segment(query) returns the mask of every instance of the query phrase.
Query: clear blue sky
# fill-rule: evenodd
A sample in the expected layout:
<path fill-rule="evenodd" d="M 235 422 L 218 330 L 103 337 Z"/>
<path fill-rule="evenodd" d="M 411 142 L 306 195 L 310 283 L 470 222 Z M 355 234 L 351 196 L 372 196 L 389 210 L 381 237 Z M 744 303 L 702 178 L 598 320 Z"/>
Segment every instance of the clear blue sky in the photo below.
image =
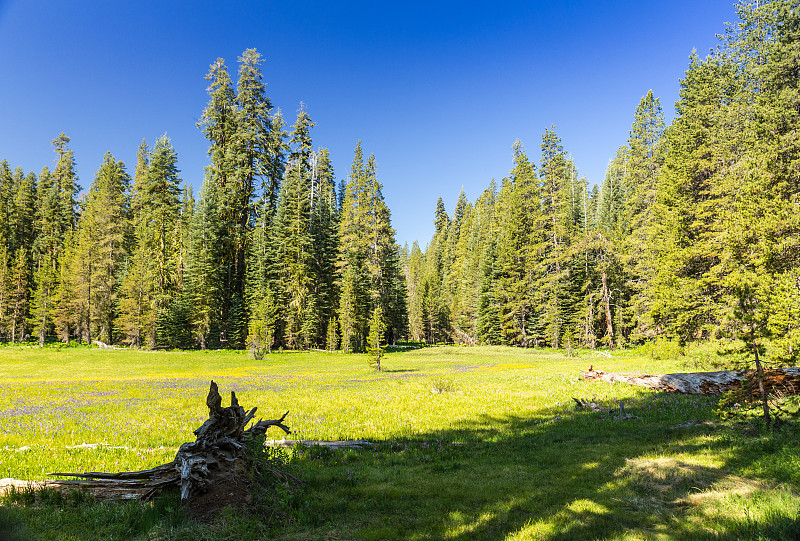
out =
<path fill-rule="evenodd" d="M 312 133 L 315 146 L 329 147 L 338 179 L 346 178 L 357 140 L 361 139 L 365 154 L 374 153 L 399 242 L 429 242 L 436 200 L 441 195 L 450 213 L 462 186 L 473 201 L 494 177 L 499 181 L 511 169 L 511 145 L 518 138 L 537 162 L 542 132 L 552 124 L 589 183 L 601 183 L 609 159 L 626 140 L 636 105 L 649 88 L 661 99 L 668 121 L 693 47 L 704 57 L 735 13 L 732 0 L 570 1 L 419 2 L 262 0 L 240 1 L 84 1 L 0 0 L 0 159 L 37 173 L 55 159 L 49 142 L 63 131 L 72 139 L 82 187 L 89 187 L 107 149 L 134 171 L 136 150 L 143 137 L 150 143 L 166 131 L 177 150 L 182 177 L 199 191 L 207 160 L 207 143 L 195 125 L 207 101 L 205 74 L 214 58 L 224 57 L 234 77 L 239 54 L 253 46 L 266 58 L 263 71 L 269 95 L 291 125 L 302 100 L 316 125 Z"/>

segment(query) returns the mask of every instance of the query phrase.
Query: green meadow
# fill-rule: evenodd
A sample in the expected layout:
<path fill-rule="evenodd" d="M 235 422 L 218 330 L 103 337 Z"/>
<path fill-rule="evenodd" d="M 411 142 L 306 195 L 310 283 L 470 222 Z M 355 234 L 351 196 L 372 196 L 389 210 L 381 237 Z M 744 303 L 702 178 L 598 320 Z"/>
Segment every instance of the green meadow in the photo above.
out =
<path fill-rule="evenodd" d="M 256 362 L 240 351 L 157 352 L 20 346 L 0 348 L 0 476 L 39 481 L 52 472 L 141 470 L 170 461 L 179 447 L 207 417 L 205 398 L 212 378 L 224 396 L 233 389 L 244 408 L 258 406 L 262 418 L 279 418 L 285 411 L 295 440 L 368 440 L 372 446 L 340 450 L 297 446 L 281 453 L 285 470 L 306 482 L 294 490 L 276 483 L 269 502 L 247 511 L 228 510 L 210 522 L 198 523 L 182 514 L 177 494 L 167 493 L 150 504 L 93 502 L 84 495 L 21 492 L 5 497 L 0 508 L 0 540 L 87 540 L 410 539 L 546 539 L 791 539 L 800 537 L 800 446 L 797 429 L 791 422 L 769 431 L 752 422 L 725 420 L 717 410 L 717 399 L 662 393 L 628 386 L 582 381 L 579 373 L 592 365 L 601 370 L 661 373 L 709 368 L 714 348 L 658 356 L 651 350 L 615 352 L 609 357 L 588 351 L 567 358 L 561 351 L 495 347 L 434 347 L 388 353 L 383 360 L 384 372 L 370 370 L 366 356 L 318 352 L 276 353 Z M 606 408 L 601 413 L 576 409 L 572 397 L 592 400 Z M 612 413 L 621 399 L 634 420 L 618 420 Z M 277 430 L 267 438 L 282 438 Z"/>

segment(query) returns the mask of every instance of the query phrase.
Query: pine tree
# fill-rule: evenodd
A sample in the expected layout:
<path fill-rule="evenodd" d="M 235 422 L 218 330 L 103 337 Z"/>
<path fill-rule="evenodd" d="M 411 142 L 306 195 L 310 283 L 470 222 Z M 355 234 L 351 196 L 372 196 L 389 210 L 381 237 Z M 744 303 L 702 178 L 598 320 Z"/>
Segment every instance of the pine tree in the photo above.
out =
<path fill-rule="evenodd" d="M 0 217 L 3 221 L 0 221 L 0 244 L 6 248 L 11 234 L 9 226 L 11 222 L 11 217 L 13 213 L 13 195 L 15 191 L 14 184 L 14 178 L 10 166 L 5 159 L 0 162 Z"/>
<path fill-rule="evenodd" d="M 177 293 L 179 280 L 178 271 L 178 261 L 180 252 L 179 227 L 181 180 L 178 175 L 177 154 L 169 139 L 165 135 L 158 138 L 151 152 L 146 183 L 143 190 L 142 213 L 147 226 L 143 236 L 139 240 L 153 256 L 156 267 L 156 278 L 155 305 L 157 309 L 163 309 Z"/>
<path fill-rule="evenodd" d="M 11 303 L 12 269 L 9 264 L 10 263 L 6 244 L 0 241 L 0 336 L 7 340 L 10 335 L 9 328 L 11 309 Z"/>
<path fill-rule="evenodd" d="M 485 281 L 485 276 L 493 277 L 487 272 L 494 263 L 496 256 L 497 221 L 495 216 L 497 196 L 497 187 L 494 178 L 475 203 L 473 226 L 470 233 L 469 248 L 469 258 L 466 263 L 468 270 L 466 279 L 462 283 L 462 297 L 465 301 L 465 313 L 472 315 L 474 322 L 472 332 L 474 339 L 480 341 L 481 337 L 478 328 L 481 317 L 480 294 L 482 287 L 484 292 L 490 292 L 493 286 Z"/>
<path fill-rule="evenodd" d="M 481 263 L 481 272 L 479 284 L 479 294 L 477 307 L 476 336 L 478 342 L 482 344 L 497 345 L 504 343 L 501 331 L 500 308 L 497 301 L 496 288 L 498 270 L 496 264 L 496 244 L 490 241 L 485 248 Z"/>
<path fill-rule="evenodd" d="M 211 163 L 206 172 L 206 180 L 217 206 L 205 209 L 203 219 L 214 222 L 217 238 L 204 246 L 214 246 L 218 272 L 209 276 L 217 282 L 214 288 L 218 296 L 219 311 L 203 310 L 202 318 L 211 317 L 206 328 L 219 329 L 221 341 L 235 347 L 243 347 L 247 333 L 247 299 L 250 295 L 245 290 L 248 275 L 247 266 L 251 252 L 250 243 L 256 216 L 255 201 L 258 187 L 263 187 L 266 209 L 271 212 L 275 208 L 283 169 L 283 122 L 279 114 L 271 115 L 272 106 L 266 94 L 260 66 L 264 62 L 255 49 L 247 49 L 239 59 L 239 77 L 235 92 L 223 60 L 219 59 L 213 64 L 207 78 L 211 83 L 208 89 L 210 100 L 198 124 L 210 143 L 209 153 Z M 205 259 L 204 255 L 196 254 L 195 261 Z M 192 298 L 197 299 L 196 291 Z"/>
<path fill-rule="evenodd" d="M 723 202 L 718 224 L 717 238 L 726 248 L 719 265 L 709 272 L 720 281 L 728 300 L 727 307 L 736 306 L 741 288 L 749 284 L 753 293 L 750 303 L 762 307 L 765 331 L 777 330 L 781 335 L 773 359 L 795 361 L 800 340 L 796 315 L 799 311 L 800 284 L 797 280 L 800 270 L 797 255 L 800 251 L 800 218 L 795 209 L 800 186 L 797 174 L 800 152 L 796 128 L 800 115 L 796 106 L 800 103 L 797 42 L 800 38 L 800 22 L 797 4 L 786 0 L 774 0 L 769 2 L 737 6 L 741 22 L 725 43 L 726 51 L 737 64 L 737 81 L 743 86 L 727 108 L 724 128 L 729 140 L 717 186 Z M 737 326 L 743 318 L 729 310 L 724 313 L 723 326 L 728 320 Z M 792 300 L 772 304 L 781 290 Z"/>
<path fill-rule="evenodd" d="M 389 321 L 384 321 L 393 336 L 403 333 L 407 316 L 406 293 L 400 283 L 403 276 L 394 230 L 391 226 L 391 217 L 382 195 L 382 187 L 377 178 L 375 159 L 373 155 L 364 163 L 360 141 L 356 148 L 349 180 L 346 187 L 340 222 L 340 244 L 337 265 L 341 282 L 341 291 L 339 312 L 343 348 L 347 351 L 362 351 L 366 344 L 369 319 L 376 306 L 380 306 L 384 318 L 390 317 Z"/>
<path fill-rule="evenodd" d="M 334 175 L 328 150 L 323 148 L 317 154 L 315 184 L 316 190 L 312 199 L 311 233 L 313 242 L 312 259 L 313 292 L 316 304 L 315 325 L 318 330 L 317 342 L 322 344 L 321 339 L 326 336 L 325 343 L 331 343 L 331 336 L 328 327 L 335 317 L 338 306 L 338 291 L 336 281 L 336 267 L 339 227 Z M 334 327 L 333 332 L 335 337 L 336 330 Z"/>
<path fill-rule="evenodd" d="M 384 352 L 385 348 L 382 343 L 386 328 L 383 311 L 380 305 L 377 305 L 373 311 L 369 325 L 369 331 L 366 348 L 368 353 L 370 366 L 377 371 L 381 371 L 381 358 Z"/>
<path fill-rule="evenodd" d="M 81 324 L 83 320 L 80 308 L 82 299 L 77 296 L 78 292 L 77 284 L 78 276 L 78 267 L 83 262 L 76 257 L 76 232 L 69 231 L 65 234 L 62 251 L 59 256 L 57 266 L 57 275 L 52 313 L 56 334 L 62 342 L 69 343 L 73 336 L 80 337 Z"/>
<path fill-rule="evenodd" d="M 540 315 L 539 329 L 545 341 L 555 348 L 559 348 L 561 334 L 564 326 L 565 269 L 563 265 L 567 234 L 564 217 L 566 199 L 565 190 L 568 171 L 566 155 L 560 140 L 553 128 L 546 130 L 542 138 L 542 155 L 540 169 L 540 176 L 543 206 L 539 227 L 545 237 L 539 256 L 541 268 L 538 273 L 538 287 L 537 310 Z"/>
<path fill-rule="evenodd" d="M 415 241 L 412 246 L 408 261 L 408 269 L 406 273 L 406 281 L 408 289 L 407 300 L 407 304 L 409 308 L 409 316 L 408 321 L 410 337 L 416 341 L 423 341 L 425 334 L 425 318 L 423 314 L 422 279 L 424 256 L 419 247 L 419 244 Z"/>
<path fill-rule="evenodd" d="M 25 339 L 28 310 L 29 280 L 28 276 L 29 270 L 28 254 L 25 248 L 19 247 L 16 252 L 13 263 L 13 267 L 10 274 L 8 313 L 9 322 L 6 324 L 9 328 L 11 342 L 21 342 Z"/>
<path fill-rule="evenodd" d="M 75 326 L 72 305 L 74 301 L 71 288 L 61 285 L 69 269 L 61 267 L 66 261 L 64 252 L 77 223 L 77 204 L 75 198 L 80 190 L 72 150 L 66 147 L 71 139 L 62 133 L 51 142 L 59 158 L 52 173 L 44 167 L 39 180 L 36 222 L 37 237 L 33 247 L 34 280 L 35 288 L 31 302 L 31 323 L 41 345 L 53 326 L 61 340 L 68 341 Z"/>
<path fill-rule="evenodd" d="M 17 168 L 14 172 L 7 205 L 6 240 L 9 251 L 15 253 L 18 249 L 23 248 L 30 258 L 30 252 L 35 239 L 36 232 L 34 226 L 36 198 L 36 189 L 37 179 L 35 173 L 24 174 L 21 168 Z"/>
<path fill-rule="evenodd" d="M 203 254 L 194 254 L 194 260 L 208 269 L 206 261 L 212 260 L 216 263 L 214 272 L 204 272 L 202 278 L 196 275 L 195 286 L 216 292 L 218 297 L 197 307 L 197 295 L 204 295 L 195 290 L 195 312 L 203 323 L 199 323 L 201 348 L 205 343 L 212 328 L 219 332 L 219 340 L 228 343 L 228 332 L 227 325 L 232 296 L 236 289 L 235 279 L 237 274 L 235 246 L 235 234 L 244 213 L 239 207 L 244 197 L 239 192 L 236 176 L 237 154 L 236 136 L 238 119 L 235 91 L 223 59 L 218 58 L 211 66 L 206 78 L 210 83 L 207 90 L 210 98 L 198 124 L 210 144 L 208 152 L 211 162 L 206 169 L 206 177 L 201 195 L 202 219 L 209 226 L 209 232 L 201 234 L 201 238 L 214 233 L 215 238 L 192 243 L 194 249 L 204 250 Z M 207 253 L 211 246 L 215 249 L 213 253 Z M 213 198 L 214 205 L 207 204 Z M 203 206 L 204 197 L 207 201 Z"/>
<path fill-rule="evenodd" d="M 382 192 L 382 186 L 378 180 L 374 156 L 371 155 L 367 163 L 369 204 L 369 233 L 371 241 L 367 267 L 370 274 L 371 298 L 371 306 L 381 306 L 381 316 L 384 320 L 384 330 L 389 334 L 383 338 L 394 343 L 399 336 L 406 334 L 408 312 L 406 301 L 407 296 L 399 253 L 400 249 L 395 240 L 395 231 L 391 225 L 391 213 L 385 203 Z"/>
<path fill-rule="evenodd" d="M 337 263 L 342 285 L 339 310 L 343 349 L 347 352 L 354 351 L 361 351 L 367 330 L 367 316 L 370 305 L 369 275 L 367 269 L 367 259 L 369 251 L 369 237 L 363 233 L 369 229 L 368 211 L 370 203 L 367 174 L 363 160 L 360 140 L 356 147 L 350 175 L 346 187 L 341 212 L 339 257 Z"/>
<path fill-rule="evenodd" d="M 338 319 L 332 316 L 329 321 L 327 326 L 326 347 L 328 351 L 333 352 L 337 350 L 339 345 L 338 334 Z"/>
<path fill-rule="evenodd" d="M 314 281 L 313 270 L 313 239 L 311 230 L 312 216 L 312 204 L 316 179 L 312 164 L 316 159 L 311 147 L 310 129 L 314 124 L 304 109 L 300 110 L 289 141 L 296 146 L 289 159 L 289 170 L 282 186 L 273 227 L 280 240 L 277 256 L 281 270 L 280 276 L 287 298 L 284 341 L 291 348 L 308 347 L 308 342 L 316 340 L 317 322 L 316 313 L 309 313 L 309 305 L 315 304 L 312 289 Z"/>
<path fill-rule="evenodd" d="M 662 137 L 664 130 L 664 120 L 659 101 L 650 90 L 641 100 L 636 109 L 628 141 L 627 169 L 625 179 L 626 197 L 624 209 L 625 221 L 630 230 L 623 244 L 624 261 L 628 274 L 627 284 L 631 296 L 629 308 L 626 312 L 627 325 L 621 331 L 627 333 L 629 324 L 639 335 L 651 333 L 652 323 L 649 318 L 653 294 L 650 285 L 655 272 L 652 252 L 647 252 L 648 238 L 654 221 L 653 212 L 656 196 L 657 180 L 663 161 L 663 150 Z"/>
<path fill-rule="evenodd" d="M 154 302 L 153 293 L 156 282 L 155 263 L 151 253 L 152 246 L 148 246 L 150 224 L 148 207 L 149 201 L 148 194 L 150 151 L 144 139 L 137 152 L 137 162 L 131 196 L 131 219 L 133 231 L 133 245 L 130 257 L 126 259 L 121 271 L 120 301 L 118 327 L 131 347 L 141 348 L 142 346 L 155 347 L 156 343 Z"/>
<path fill-rule="evenodd" d="M 35 225 L 36 237 L 32 246 L 32 256 L 34 288 L 31 300 L 31 313 L 29 324 L 38 338 L 40 346 L 43 346 L 46 338 L 52 332 L 52 313 L 57 275 L 57 263 L 62 247 L 62 233 L 60 229 L 60 212 L 61 208 L 60 187 L 55 181 L 48 168 L 44 167 L 40 175 L 37 190 L 37 202 L 35 216 Z"/>
<path fill-rule="evenodd" d="M 60 220 L 62 233 L 76 229 L 78 216 L 76 197 L 81 188 L 78 181 L 73 151 L 67 147 L 71 139 L 62 132 L 52 143 L 55 151 L 58 155 L 57 164 L 53 171 L 53 176 L 59 187 L 61 198 L 61 213 Z"/>
<path fill-rule="evenodd" d="M 340 304 L 339 310 L 340 316 L 340 324 L 342 339 L 341 341 L 343 352 L 348 353 L 360 350 L 360 339 L 358 295 L 358 271 L 355 265 L 350 265 L 344 266 L 344 274 L 342 277 Z"/>
<path fill-rule="evenodd" d="M 211 183 L 205 182 L 201 190 L 199 200 L 190 221 L 189 248 L 187 255 L 186 290 L 192 309 L 192 326 L 196 340 L 203 350 L 220 345 L 220 326 L 222 318 L 222 283 L 218 276 L 223 272 L 219 267 L 223 264 L 220 254 L 222 250 L 223 224 L 219 221 L 217 211 L 218 207 L 217 192 Z"/>
<path fill-rule="evenodd" d="M 408 317 L 409 313 L 407 300 L 408 296 L 400 248 L 396 244 L 387 251 L 383 273 L 384 277 L 383 304 L 386 308 L 382 315 L 385 319 L 386 329 L 385 341 L 394 345 L 402 338 L 408 336 Z"/>
<path fill-rule="evenodd" d="M 682 342 L 712 335 L 718 326 L 723 294 L 719 281 L 713 279 L 709 273 L 721 260 L 715 233 L 715 225 L 722 210 L 721 194 L 714 187 L 714 180 L 724 163 L 723 154 L 719 151 L 727 145 L 723 140 L 724 106 L 728 96 L 735 95 L 736 81 L 733 65 L 715 55 L 703 62 L 693 54 L 681 88 L 681 97 L 676 105 L 677 117 L 666 133 L 667 150 L 658 188 L 658 197 L 654 210 L 655 217 L 651 236 L 654 241 L 648 249 L 655 251 L 658 263 L 652 284 L 653 300 L 651 315 L 655 324 L 670 336 L 679 338 Z"/>
<path fill-rule="evenodd" d="M 130 180 L 123 163 L 116 161 L 108 151 L 84 202 L 84 211 L 80 217 L 76 257 L 85 259 L 80 265 L 78 287 L 85 304 L 87 342 L 91 343 L 93 335 L 107 343 L 115 341 L 115 320 L 117 316 L 118 288 L 117 278 L 124 260 L 128 243 L 129 205 L 128 195 Z"/>
<path fill-rule="evenodd" d="M 153 148 L 149 150 L 144 140 L 140 146 L 132 198 L 133 246 L 131 255 L 126 264 L 121 283 L 122 294 L 119 324 L 131 345 L 153 347 L 158 344 L 174 346 L 178 343 L 188 344 L 182 327 L 176 325 L 176 311 L 184 313 L 186 300 L 182 299 L 184 239 L 187 217 L 182 217 L 185 211 L 180 200 L 181 190 L 176 151 L 165 134 L 158 138 Z M 181 335 L 181 339 L 175 339 L 171 334 Z"/>
<path fill-rule="evenodd" d="M 12 175 L 7 165 L 2 172 L 3 178 L 0 184 L 0 192 L 6 220 L 0 240 L 4 242 L 8 259 L 6 272 L 9 280 L 6 285 L 7 303 L 6 332 L 12 341 L 21 341 L 27 330 L 27 322 L 29 315 L 32 278 L 31 266 L 32 246 L 35 242 L 36 234 L 34 219 L 35 215 L 37 178 L 34 173 L 25 174 L 21 168 L 16 168 Z"/>
<path fill-rule="evenodd" d="M 424 286 L 425 294 L 424 304 L 427 317 L 426 339 L 429 343 L 446 342 L 450 340 L 450 304 L 444 282 L 445 277 L 449 269 L 449 262 L 447 256 L 447 241 L 451 224 L 441 197 L 437 201 L 434 217 L 434 236 L 427 248 L 425 254 Z"/>
<path fill-rule="evenodd" d="M 497 251 L 498 282 L 495 286 L 497 291 L 501 325 L 502 340 L 510 344 L 528 346 L 533 338 L 528 335 L 535 318 L 535 301 L 533 294 L 538 269 L 537 252 L 544 243 L 536 226 L 541 220 L 541 196 L 534 165 L 528 159 L 519 140 L 514 145 L 514 167 L 509 178 L 504 184 L 497 202 L 496 215 L 500 218 Z"/>

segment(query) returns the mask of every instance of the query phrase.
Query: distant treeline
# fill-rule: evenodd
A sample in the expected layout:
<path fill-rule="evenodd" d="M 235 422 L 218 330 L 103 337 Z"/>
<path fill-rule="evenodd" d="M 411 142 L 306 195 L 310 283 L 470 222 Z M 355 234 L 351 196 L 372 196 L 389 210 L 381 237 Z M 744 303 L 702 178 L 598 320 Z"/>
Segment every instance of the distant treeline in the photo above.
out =
<path fill-rule="evenodd" d="M 256 350 L 323 347 L 363 351 L 375 313 L 383 320 L 385 342 L 406 338 L 423 341 L 565 347 L 614 347 L 659 337 L 688 341 L 721 336 L 745 337 L 753 347 L 762 338 L 771 340 L 773 359 L 796 360 L 800 344 L 800 15 L 795 1 L 775 0 L 737 7 L 739 19 L 705 59 L 693 54 L 683 81 L 673 123 L 666 127 L 659 100 L 649 91 L 637 106 L 629 138 L 610 163 L 602 186 L 588 187 L 552 126 L 544 132 L 539 159 L 531 160 L 519 141 L 513 146 L 513 169 L 498 185 L 495 181 L 471 204 L 462 192 L 451 217 L 440 199 L 435 212 L 435 234 L 423 253 L 418 245 L 398 248 L 372 156 L 365 160 L 359 143 L 347 182 L 336 185 L 327 149 L 312 150 L 310 117 L 302 108 L 289 132 L 266 96 L 256 50 L 243 52 L 235 87 L 221 58 L 210 67 L 209 103 L 198 123 L 209 142 L 210 163 L 198 201 L 179 177 L 176 152 L 165 135 L 149 148 L 143 141 L 132 181 L 124 165 L 107 154 L 88 192 L 80 198 L 73 154 L 63 133 L 53 143 L 58 163 L 38 176 L 0 163 L 0 338 L 17 342 L 28 337 L 91 340 L 142 347 L 250 347 Z"/>
<path fill-rule="evenodd" d="M 347 184 L 341 181 L 338 195 L 327 149 L 313 150 L 310 131 L 314 124 L 302 107 L 288 135 L 281 116 L 265 94 L 260 55 L 252 48 L 240 56 L 238 80 L 235 88 L 222 58 L 210 66 L 208 91 L 210 98 L 198 125 L 210 143 L 210 163 L 198 201 L 179 176 L 176 151 L 165 134 L 150 148 L 143 140 L 132 180 L 124 164 L 107 153 L 88 191 L 80 198 L 73 153 L 64 133 L 52 142 L 58 158 L 52 173 L 46 166 L 38 177 L 0 161 L 0 338 L 15 342 L 34 337 L 42 344 L 49 337 L 144 347 L 251 347 L 259 353 L 274 347 L 293 348 L 328 347 L 356 351 L 364 349 L 370 317 L 379 309 L 386 329 L 384 339 L 391 342 L 406 334 L 406 293 L 399 253 L 372 155 L 365 162 L 359 142 Z"/>
<path fill-rule="evenodd" d="M 435 213 L 435 234 L 423 253 L 415 243 L 408 255 L 409 332 L 417 340 L 491 344 L 567 346 L 615 346 L 659 336 L 685 341 L 722 336 L 772 339 L 774 357 L 796 360 L 800 343 L 800 74 L 800 14 L 796 2 L 776 0 L 755 7 L 739 5 L 740 24 L 730 26 L 717 49 L 703 59 L 693 54 L 681 87 L 674 122 L 666 128 L 658 99 L 649 91 L 637 107 L 628 140 L 610 163 L 603 184 L 588 188 L 552 127 L 543 133 L 538 169 L 517 141 L 512 171 L 499 185 L 494 182 L 471 204 L 462 192 L 450 217 L 440 199 Z"/>

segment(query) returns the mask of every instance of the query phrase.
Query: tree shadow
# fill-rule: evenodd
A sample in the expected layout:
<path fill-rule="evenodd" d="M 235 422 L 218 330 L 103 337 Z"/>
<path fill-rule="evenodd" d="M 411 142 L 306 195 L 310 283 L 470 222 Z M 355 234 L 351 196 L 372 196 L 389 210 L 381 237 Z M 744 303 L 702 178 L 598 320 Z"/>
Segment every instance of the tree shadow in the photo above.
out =
<path fill-rule="evenodd" d="M 726 426 L 704 424 L 676 429 L 676 424 L 693 418 L 686 399 L 685 418 L 655 418 L 641 405 L 628 408 L 639 419 L 616 420 L 605 412 L 536 410 L 504 415 L 479 415 L 456 422 L 449 429 L 423 432 L 410 437 L 377 442 L 366 448 L 335 450 L 314 447 L 294 456 L 289 465 L 308 485 L 297 495 L 282 493 L 286 512 L 294 513 L 283 534 L 306 538 L 411 539 L 491 540 L 500 539 L 539 539 L 549 541 L 622 538 L 715 539 L 800 539 L 796 500 L 800 479 L 792 460 L 769 460 L 779 454 L 800 456 L 796 426 L 782 432 L 748 439 Z M 773 498 L 776 502 L 765 512 L 757 511 L 754 501 Z M 683 406 L 683 397 L 669 397 Z M 31 512 L 48 514 L 47 507 Z M 5 533 L 0 519 L 0 540 Z M 781 497 L 789 503 L 781 508 Z"/>
<path fill-rule="evenodd" d="M 407 354 L 409 351 L 422 349 L 430 347 L 430 346 L 423 344 L 418 345 L 404 345 L 390 346 L 386 346 L 383 352 L 385 356 L 386 355 L 392 355 L 396 354 L 403 353 Z"/>
<path fill-rule="evenodd" d="M 800 523 L 797 516 L 776 508 L 765 514 L 748 514 L 748 495 L 761 491 L 765 498 L 784 490 L 786 498 L 796 498 L 797 482 L 781 488 L 778 481 L 798 478 L 788 461 L 766 479 L 738 477 L 732 473 L 750 470 L 760 458 L 759 445 L 740 437 L 718 436 L 728 428 L 704 425 L 687 428 L 670 428 L 667 422 L 609 420 L 608 415 L 579 411 L 538 421 L 521 415 L 481 416 L 449 430 L 424 433 L 409 439 L 378 442 L 365 459 L 331 458 L 330 466 L 341 464 L 351 475 L 363 465 L 364 477 L 336 491 L 361 513 L 351 519 L 365 525 L 356 531 L 361 539 L 426 538 L 463 540 L 517 538 L 557 541 L 615 538 L 634 532 L 639 536 L 684 539 L 800 538 Z M 320 502 L 318 511 L 331 520 L 348 520 L 336 504 Z M 329 471 L 324 482 L 312 483 L 312 490 L 330 490 L 337 478 Z M 705 456 L 723 457 L 723 464 L 704 464 Z M 781 445 L 796 445 L 796 435 L 784 438 Z M 717 513 L 713 517 L 695 521 L 701 512 Z"/>

